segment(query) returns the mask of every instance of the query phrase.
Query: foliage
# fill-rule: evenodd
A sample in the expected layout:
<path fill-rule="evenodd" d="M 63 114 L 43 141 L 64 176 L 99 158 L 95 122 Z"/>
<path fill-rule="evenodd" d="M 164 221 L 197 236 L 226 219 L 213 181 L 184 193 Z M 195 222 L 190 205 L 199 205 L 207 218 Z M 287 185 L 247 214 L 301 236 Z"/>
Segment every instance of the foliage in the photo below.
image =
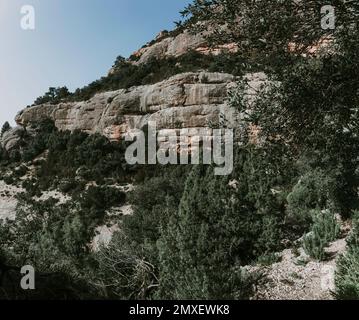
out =
<path fill-rule="evenodd" d="M 251 262 L 261 255 L 270 255 L 281 247 L 282 231 L 284 226 L 285 208 L 284 203 L 286 198 L 280 190 L 280 185 L 291 173 L 289 163 L 271 161 L 279 152 L 274 153 L 269 150 L 245 148 L 238 151 L 235 171 L 232 182 L 239 178 L 241 183 L 229 184 L 229 178 L 219 178 L 214 176 L 211 168 L 201 167 L 192 169 L 190 177 L 186 180 L 188 170 L 185 166 L 163 168 L 157 173 L 154 167 L 154 175 L 137 186 L 128 199 L 133 204 L 134 214 L 121 218 L 121 232 L 116 235 L 108 248 L 103 248 L 96 256 L 99 266 L 96 284 L 110 297 L 130 298 L 221 297 L 244 298 L 249 296 L 255 276 L 246 274 L 240 267 Z M 197 263 L 198 275 L 193 280 L 191 263 Z M 227 291 L 214 289 L 224 284 L 228 285 Z M 188 274 L 188 280 L 182 278 L 182 274 Z M 184 281 L 191 281 L 191 285 L 185 285 Z M 230 282 L 223 280 L 226 276 L 230 278 Z M 216 273 L 220 268 L 222 276 Z M 232 248 L 228 253 L 227 247 Z"/>
<path fill-rule="evenodd" d="M 0 239 L 2 248 L 7 254 L 14 265 L 22 265 L 26 263 L 34 266 L 38 271 L 48 273 L 63 272 L 78 279 L 80 274 L 91 265 L 90 256 L 90 244 L 95 234 L 96 227 L 106 223 L 106 210 L 114 206 L 121 206 L 125 200 L 125 195 L 119 191 L 108 187 L 92 187 L 78 195 L 74 196 L 72 200 L 62 203 L 52 198 L 43 201 L 35 200 L 26 194 L 20 194 L 15 220 L 8 220 L 0 226 Z"/>
<path fill-rule="evenodd" d="M 48 91 L 44 95 L 44 96 L 39 97 L 34 101 L 34 105 L 36 105 L 48 103 L 55 104 L 59 103 L 63 101 L 70 96 L 70 93 L 67 87 L 60 87 L 56 88 L 54 87 L 50 87 Z"/>
<path fill-rule="evenodd" d="M 110 180 L 114 183 L 122 183 L 128 181 L 128 176 L 134 169 L 127 165 L 124 155 L 125 145 L 122 143 L 111 142 L 106 138 L 98 134 L 93 135 L 89 135 L 78 130 L 73 132 L 57 130 L 52 120 L 45 120 L 28 129 L 31 134 L 27 132 L 22 139 L 19 149 L 15 149 L 19 154 L 19 159 L 12 158 L 10 161 L 11 165 L 21 164 L 20 160 L 27 162 L 32 162 L 36 167 L 35 173 L 29 181 L 22 182 L 27 191 L 33 194 L 39 191 L 59 187 L 64 193 L 71 192 L 83 188 L 85 183 L 93 180 L 99 184 L 104 184 L 106 179 Z M 20 168 L 12 171 L 11 179 L 17 181 L 23 171 L 24 166 L 20 166 Z M 5 163 L 9 168 L 9 160 Z"/>
<path fill-rule="evenodd" d="M 188 178 L 178 211 L 169 218 L 169 222 L 162 225 L 162 234 L 158 244 L 160 252 L 160 289 L 158 294 L 161 298 L 178 299 L 221 299 L 248 298 L 250 293 L 248 289 L 252 285 L 248 278 L 243 276 L 241 266 L 245 265 L 257 256 L 279 247 L 280 233 L 280 221 L 271 210 L 270 204 L 275 206 L 275 199 L 267 201 L 268 207 L 264 206 L 256 209 L 256 201 L 267 200 L 251 198 L 247 190 L 255 187 L 250 179 L 255 178 L 249 174 L 242 175 L 237 188 L 230 187 L 229 177 L 215 177 L 212 169 L 200 166 L 194 168 Z M 243 169 L 252 162 L 244 157 L 241 163 Z M 263 191 L 262 197 L 270 196 Z M 259 213 L 263 208 L 266 212 Z"/>
<path fill-rule="evenodd" d="M 39 183 L 46 187 L 56 182 L 53 177 L 72 179 L 78 174 L 87 181 L 93 180 L 101 184 L 107 176 L 120 181 L 124 179 L 127 166 L 124 157 L 124 146 L 119 143 L 112 143 L 106 138 L 100 135 L 89 135 L 79 131 L 71 132 L 63 132 L 54 134 L 49 137 L 48 154 L 45 161 L 36 172 L 39 178 Z M 51 181 L 48 177 L 52 177 Z"/>
<path fill-rule="evenodd" d="M 311 170 L 321 169 L 326 177 L 332 181 L 331 190 L 332 202 L 343 217 L 349 217 L 351 211 L 359 206 L 357 191 L 359 184 L 359 179 L 357 170 L 359 155 L 358 142 L 359 136 L 358 127 L 358 80 L 358 75 L 351 67 L 359 62 L 358 48 L 357 25 L 352 23 L 353 14 L 358 13 L 358 9 L 353 3 L 339 4 L 337 12 L 340 28 L 336 28 L 333 35 L 335 39 L 326 51 L 309 56 L 295 55 L 291 54 L 285 63 L 281 60 L 284 56 L 272 57 L 277 68 L 267 69 L 268 81 L 257 90 L 256 98 L 249 101 L 246 97 L 246 88 L 248 88 L 248 79 L 243 79 L 232 97 L 232 106 L 246 115 L 248 122 L 260 128 L 258 140 L 266 143 L 287 144 L 295 159 L 305 158 L 310 159 Z M 270 44 L 288 44 L 287 30 L 283 33 L 270 33 Z M 307 40 L 314 41 L 304 33 L 304 29 L 299 28 L 296 40 L 301 48 L 308 47 Z M 321 1 L 312 1 L 299 4 L 308 7 L 306 12 Z M 257 5 L 268 4 L 266 0 L 249 4 L 255 11 Z M 269 6 L 263 15 L 270 14 L 269 10 L 274 7 Z M 280 10 L 281 5 L 276 3 L 275 8 Z M 293 15 L 299 14 L 295 9 Z M 232 4 L 239 1 L 228 1 Z M 292 1 L 287 2 L 293 6 Z"/>
<path fill-rule="evenodd" d="M 274 253 L 269 253 L 271 254 L 266 254 L 259 256 L 256 262 L 258 264 L 264 266 L 270 266 L 275 263 L 277 263 L 281 261 L 281 257 L 278 254 Z"/>
<path fill-rule="evenodd" d="M 195 0 L 182 11 L 183 19 L 180 24 L 182 28 L 188 28 L 197 33 L 209 30 L 208 39 L 213 45 L 235 43 L 239 46 L 239 52 L 249 55 L 261 53 L 261 57 L 270 56 L 275 59 L 285 61 L 289 56 L 294 54 L 298 55 L 306 52 L 323 37 L 336 36 L 346 34 L 351 37 L 355 36 L 357 6 L 354 1 L 337 0 L 332 3 L 335 8 L 336 22 L 338 27 L 334 30 L 321 28 L 321 15 L 320 8 L 328 3 L 322 0 L 294 1 L 296 0 L 280 1 L 267 0 L 259 1 L 235 0 Z M 288 47 L 292 47 L 289 53 Z"/>
<path fill-rule="evenodd" d="M 333 241 L 337 239 L 340 233 L 340 226 L 337 221 L 334 215 L 329 211 L 321 211 L 317 210 L 311 212 L 313 218 L 313 222 L 310 233 L 304 237 L 303 242 L 303 247 L 306 253 L 312 257 L 320 261 L 326 258 L 324 249 Z"/>
<path fill-rule="evenodd" d="M 148 175 L 144 182 L 136 187 L 134 191 L 128 196 L 128 201 L 133 204 L 133 215 L 125 216 L 120 219 L 121 231 L 116 233 L 108 248 L 104 248 L 95 256 L 99 266 L 96 272 L 97 286 L 106 292 L 106 296 L 120 298 L 135 298 L 142 299 L 152 297 L 158 285 L 158 267 L 159 259 L 156 244 L 161 235 L 160 226 L 164 221 L 168 221 L 170 216 L 176 212 L 181 198 L 188 170 L 187 166 L 174 166 L 176 167 L 152 168 L 152 174 Z"/>
<path fill-rule="evenodd" d="M 97 267 L 93 276 L 94 282 L 99 291 L 103 293 L 103 296 L 107 298 L 126 299 L 145 299 L 151 296 L 153 289 L 157 288 L 158 282 L 155 266 L 148 262 L 138 249 L 122 231 L 116 233 L 108 247 L 103 247 L 100 251 L 95 253 L 94 257 L 97 262 Z"/>
<path fill-rule="evenodd" d="M 8 121 L 6 121 L 3 125 L 1 131 L 0 137 L 1 137 L 3 136 L 5 132 L 9 131 L 11 128 L 11 127 Z"/>
<path fill-rule="evenodd" d="M 336 287 L 335 295 L 337 299 L 344 300 L 359 300 L 359 217 L 358 212 L 355 211 L 353 219 L 353 230 L 347 242 L 347 252 L 341 256 L 337 264 L 337 268 L 336 275 L 335 279 Z"/>
<path fill-rule="evenodd" d="M 83 199 L 74 199 L 69 203 L 58 205 L 54 199 L 36 203 L 29 199 L 21 200 L 15 221 L 8 221 L 0 226 L 1 245 L 8 257 L 9 264 L 13 266 L 21 266 L 27 264 L 33 265 L 37 271 L 37 287 L 36 294 L 25 295 L 28 298 L 48 298 L 57 297 L 61 299 L 80 299 L 92 297 L 100 297 L 102 293 L 96 292 L 90 285 L 92 280 L 89 276 L 94 262 L 90 254 L 90 242 L 96 234 L 94 229 L 98 226 L 105 223 L 105 210 L 108 206 L 103 206 L 105 198 L 97 191 L 92 194 L 99 194 L 96 199 L 84 194 Z M 13 299 L 17 296 L 24 297 L 24 293 L 12 292 L 14 286 L 9 287 L 6 283 L 4 289 Z M 76 290 L 71 286 L 77 284 Z M 49 291 L 51 285 L 54 292 Z M 116 199 L 111 197 L 112 202 Z M 115 204 L 120 205 L 121 201 Z"/>
<path fill-rule="evenodd" d="M 293 188 L 287 199 L 288 204 L 287 207 L 287 223 L 303 232 L 309 227 L 312 222 L 311 210 L 317 209 L 318 210 L 322 210 L 330 207 L 330 200 L 332 197 L 330 193 L 333 182 L 332 180 L 328 178 L 322 170 L 317 170 L 313 171 L 310 171 L 300 178 L 297 184 Z"/>
<path fill-rule="evenodd" d="M 181 167 L 129 167 L 124 160 L 125 145 L 111 142 L 98 135 L 90 136 L 82 132 L 59 132 L 49 120 L 26 130 L 17 148 L 10 153 L 1 150 L 4 180 L 11 184 L 27 173 L 27 167 L 18 165 L 24 162 L 37 163 L 34 176 L 22 182 L 28 193 L 21 196 L 16 219 L 0 226 L 0 243 L 9 264 L 20 265 L 29 262 L 37 266 L 41 272 L 59 272 L 73 279 L 85 280 L 95 286 L 99 295 L 108 298 L 152 299 L 245 299 L 250 297 L 255 278 L 244 271 L 243 266 L 255 262 L 269 264 L 276 261 L 276 252 L 282 249 L 284 240 L 295 240 L 298 236 L 310 231 L 303 239 L 304 250 L 319 261 L 325 258 L 325 247 L 339 236 L 339 227 L 333 212 L 338 212 L 346 219 L 359 205 L 358 191 L 359 183 L 359 151 L 358 74 L 353 66 L 359 64 L 358 24 L 354 24 L 359 9 L 354 1 L 335 0 L 337 27 L 333 32 L 320 29 L 320 6 L 327 3 L 319 0 L 297 1 L 196 0 L 183 11 L 184 19 L 178 30 L 189 27 L 192 31 L 211 30 L 209 41 L 214 45 L 236 42 L 240 53 L 233 55 L 205 56 L 193 51 L 177 58 L 153 59 L 138 65 L 121 57 L 117 58 L 110 74 L 70 94 L 66 88 L 51 88 L 44 96 L 37 99 L 34 104 L 87 100 L 96 93 L 158 82 L 178 73 L 206 70 L 241 75 L 247 72 L 265 71 L 268 80 L 261 86 L 249 89 L 249 77 L 244 77 L 230 95 L 230 103 L 248 124 L 235 133 L 240 142 L 236 155 L 234 173 L 228 177 L 215 177 L 211 166 Z M 138 185 L 128 199 L 134 210 L 133 215 L 116 218 L 119 229 L 108 246 L 93 254 L 89 248 L 97 227 L 106 223 L 106 210 L 115 205 L 124 204 L 126 195 L 108 185 L 136 181 Z M 355 227 L 348 244 L 348 252 L 340 259 L 336 278 L 338 298 L 358 298 L 358 223 L 355 219 Z M 58 189 L 72 197 L 70 202 L 60 203 L 53 199 L 41 201 L 32 197 L 47 189 Z M 331 41 L 327 50 L 313 54 L 312 49 L 324 39 Z M 247 90 L 256 92 L 255 99 Z"/>
<path fill-rule="evenodd" d="M 137 65 L 121 57 L 117 58 L 110 74 L 102 78 L 91 83 L 83 88 L 75 90 L 73 93 L 63 93 L 63 88 L 58 89 L 50 88 L 49 92 L 35 101 L 34 105 L 45 103 L 50 103 L 55 104 L 64 101 L 79 101 L 88 100 L 96 94 L 101 92 L 110 91 L 121 89 L 127 89 L 133 86 L 137 86 L 157 83 L 179 73 L 207 70 L 211 72 L 225 72 L 237 75 L 242 74 L 243 70 L 246 66 L 245 62 L 241 56 L 224 53 L 218 56 L 209 56 L 203 55 L 195 51 L 191 51 L 179 57 L 170 57 L 162 59 L 153 58 L 143 64 Z"/>

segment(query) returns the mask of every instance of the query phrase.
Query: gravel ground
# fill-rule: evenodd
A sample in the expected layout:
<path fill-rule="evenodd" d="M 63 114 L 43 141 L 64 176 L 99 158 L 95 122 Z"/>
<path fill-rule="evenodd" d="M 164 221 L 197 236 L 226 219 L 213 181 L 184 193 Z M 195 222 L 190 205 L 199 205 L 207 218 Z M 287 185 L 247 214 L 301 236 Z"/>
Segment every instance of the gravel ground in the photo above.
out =
<path fill-rule="evenodd" d="M 263 300 L 333 300 L 332 293 L 334 289 L 334 276 L 336 265 L 336 260 L 341 254 L 345 252 L 346 246 L 346 242 L 344 238 L 332 243 L 326 250 L 331 257 L 329 261 L 321 262 L 313 261 L 304 253 L 302 249 L 299 250 L 300 256 L 296 256 L 291 249 L 285 250 L 281 253 L 282 260 L 268 267 L 251 266 L 246 268 L 249 271 L 256 271 L 263 272 L 263 277 L 256 288 L 257 292 L 254 299 Z"/>

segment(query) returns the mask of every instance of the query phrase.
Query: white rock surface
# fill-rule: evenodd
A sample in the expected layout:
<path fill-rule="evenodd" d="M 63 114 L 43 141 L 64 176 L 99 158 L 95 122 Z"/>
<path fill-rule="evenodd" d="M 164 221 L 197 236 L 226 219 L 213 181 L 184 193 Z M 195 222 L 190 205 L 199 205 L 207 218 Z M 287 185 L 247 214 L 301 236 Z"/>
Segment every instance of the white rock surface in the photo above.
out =
<path fill-rule="evenodd" d="M 9 219 L 11 220 L 15 219 L 16 212 L 15 210 L 18 202 L 15 197 L 15 195 L 24 191 L 22 188 L 16 187 L 11 185 L 7 185 L 4 181 L 0 180 L 0 221 L 3 220 Z"/>
<path fill-rule="evenodd" d="M 120 140 L 124 134 L 134 129 L 141 129 L 150 121 L 156 121 L 159 129 L 164 129 L 178 128 L 179 124 L 182 128 L 203 127 L 211 123 L 218 123 L 220 113 L 224 114 L 230 119 L 233 115 L 234 111 L 226 105 L 227 94 L 228 90 L 234 83 L 235 77 L 229 74 L 219 73 L 204 73 L 186 73 L 177 75 L 153 85 L 148 85 L 97 94 L 88 101 L 63 103 L 56 105 L 45 104 L 24 109 L 16 116 L 16 122 L 21 125 L 25 125 L 47 118 L 53 119 L 60 130 L 71 130 L 79 129 L 89 133 L 97 133 L 104 134 L 112 140 Z"/>

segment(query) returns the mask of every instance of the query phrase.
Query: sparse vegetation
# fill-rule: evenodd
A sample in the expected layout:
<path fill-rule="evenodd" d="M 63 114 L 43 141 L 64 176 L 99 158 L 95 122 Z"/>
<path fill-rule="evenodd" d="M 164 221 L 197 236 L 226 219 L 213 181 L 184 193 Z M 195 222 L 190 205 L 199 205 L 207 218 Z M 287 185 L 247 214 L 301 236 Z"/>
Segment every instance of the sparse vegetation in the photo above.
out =
<path fill-rule="evenodd" d="M 101 92 L 122 89 L 127 89 L 133 86 L 152 84 L 166 79 L 177 74 L 187 72 L 193 72 L 201 70 L 207 70 L 211 72 L 225 72 L 237 75 L 242 74 L 246 67 L 245 61 L 241 56 L 224 53 L 218 56 L 207 56 L 193 51 L 176 58 L 170 57 L 163 59 L 152 59 L 144 64 L 136 65 L 128 61 L 122 57 L 118 57 L 115 62 L 112 73 L 98 80 L 91 83 L 83 88 L 77 89 L 74 93 L 69 93 L 66 87 L 60 88 L 50 88 L 48 92 L 43 96 L 38 98 L 34 103 L 34 105 L 45 103 L 55 104 L 60 102 L 88 100 L 96 94 Z"/>

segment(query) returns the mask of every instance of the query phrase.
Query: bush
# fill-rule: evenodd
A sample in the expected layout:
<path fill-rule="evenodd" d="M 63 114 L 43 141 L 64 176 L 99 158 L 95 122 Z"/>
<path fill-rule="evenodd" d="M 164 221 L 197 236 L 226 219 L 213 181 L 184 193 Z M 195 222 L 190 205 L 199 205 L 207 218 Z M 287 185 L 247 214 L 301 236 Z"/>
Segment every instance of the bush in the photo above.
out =
<path fill-rule="evenodd" d="M 1 129 L 0 135 L 0 139 L 4 134 L 4 133 L 10 130 L 11 128 L 11 127 L 8 121 L 6 121 L 3 125 Z"/>
<path fill-rule="evenodd" d="M 228 178 L 214 176 L 213 169 L 199 166 L 194 168 L 188 178 L 178 211 L 169 217 L 169 222 L 162 222 L 162 233 L 158 245 L 160 257 L 160 285 L 158 296 L 163 299 L 222 299 L 247 298 L 248 291 L 243 289 L 250 285 L 240 269 L 255 246 L 254 233 L 258 232 L 260 225 L 251 211 L 249 213 L 239 198 L 239 202 L 235 200 L 233 192 L 228 184 Z"/>
<path fill-rule="evenodd" d="M 67 87 L 57 87 L 59 88 L 50 87 L 48 92 L 43 96 L 39 97 L 35 100 L 34 105 L 36 105 L 48 103 L 54 104 L 58 103 L 67 98 L 71 95 Z"/>
<path fill-rule="evenodd" d="M 269 266 L 273 264 L 281 261 L 281 256 L 275 253 L 269 253 L 271 254 L 266 254 L 262 255 L 257 259 L 256 263 L 265 266 Z"/>
<path fill-rule="evenodd" d="M 100 290 L 104 290 L 108 297 L 128 299 L 148 299 L 153 297 L 158 286 L 158 267 L 159 263 L 158 250 L 156 245 L 161 233 L 160 225 L 166 222 L 177 209 L 181 198 L 188 169 L 186 166 L 172 166 L 160 168 L 152 167 L 151 174 L 129 194 L 128 202 L 133 205 L 133 215 L 120 217 L 118 223 L 121 227 L 121 232 L 117 232 L 112 239 L 108 248 L 102 248 L 95 256 L 98 266 L 94 276 Z M 103 287 L 103 283 L 110 284 Z"/>
<path fill-rule="evenodd" d="M 133 246 L 131 240 L 122 232 L 118 232 L 114 234 L 108 247 L 103 247 L 100 251 L 95 253 L 94 257 L 98 265 L 92 279 L 92 283 L 95 283 L 98 291 L 104 293 L 105 298 L 128 299 L 146 299 L 152 295 L 152 291 L 158 287 L 158 280 L 156 274 L 156 267 L 148 261 L 143 255 L 141 251 L 138 251 L 138 246 Z"/>
<path fill-rule="evenodd" d="M 336 286 L 335 295 L 337 299 L 344 300 L 359 300 L 359 212 L 356 212 L 353 219 L 353 229 L 352 233 L 347 241 L 347 252 L 341 256 L 337 264 L 337 268 L 335 280 Z"/>
<path fill-rule="evenodd" d="M 340 226 L 337 221 L 334 215 L 329 211 L 321 211 L 315 210 L 310 212 L 313 217 L 313 224 L 311 228 L 311 232 L 303 238 L 303 247 L 306 253 L 311 256 L 311 257 L 321 261 L 325 259 L 325 248 L 333 241 L 337 239 L 340 233 Z"/>
<path fill-rule="evenodd" d="M 73 190 L 77 187 L 77 183 L 74 179 L 70 179 L 68 180 L 64 180 L 59 183 L 58 188 L 61 192 L 66 193 L 68 193 Z"/>
<path fill-rule="evenodd" d="M 65 131 L 58 131 L 54 126 L 52 121 L 45 121 L 37 126 L 34 136 L 28 136 L 25 140 L 22 155 L 23 160 L 36 162 L 36 169 L 35 176 L 37 181 L 33 187 L 42 190 L 59 187 L 61 191 L 68 193 L 72 193 L 76 190 L 82 189 L 86 181 L 94 181 L 102 185 L 108 177 L 114 183 L 119 182 L 123 182 L 127 180 L 127 175 L 126 171 L 130 170 L 125 161 L 124 156 L 124 144 L 120 143 L 112 143 L 106 138 L 98 134 L 90 135 L 77 130 L 73 132 Z M 35 157 L 43 154 L 43 159 L 34 161 Z"/>
<path fill-rule="evenodd" d="M 7 175 L 9 176 L 5 176 L 3 179 L 6 184 L 9 185 L 13 184 L 15 182 L 13 178 L 14 177 Z"/>
<path fill-rule="evenodd" d="M 312 222 L 311 210 L 321 210 L 330 206 L 330 187 L 333 181 L 325 175 L 323 171 L 319 170 L 311 171 L 302 176 L 299 181 L 294 187 L 292 191 L 287 198 L 287 223 L 293 227 L 300 230 L 302 232 L 306 231 Z"/>
<path fill-rule="evenodd" d="M 28 171 L 30 169 L 24 165 L 22 165 L 20 166 L 14 170 L 13 174 L 14 176 L 19 178 L 24 176 Z"/>

